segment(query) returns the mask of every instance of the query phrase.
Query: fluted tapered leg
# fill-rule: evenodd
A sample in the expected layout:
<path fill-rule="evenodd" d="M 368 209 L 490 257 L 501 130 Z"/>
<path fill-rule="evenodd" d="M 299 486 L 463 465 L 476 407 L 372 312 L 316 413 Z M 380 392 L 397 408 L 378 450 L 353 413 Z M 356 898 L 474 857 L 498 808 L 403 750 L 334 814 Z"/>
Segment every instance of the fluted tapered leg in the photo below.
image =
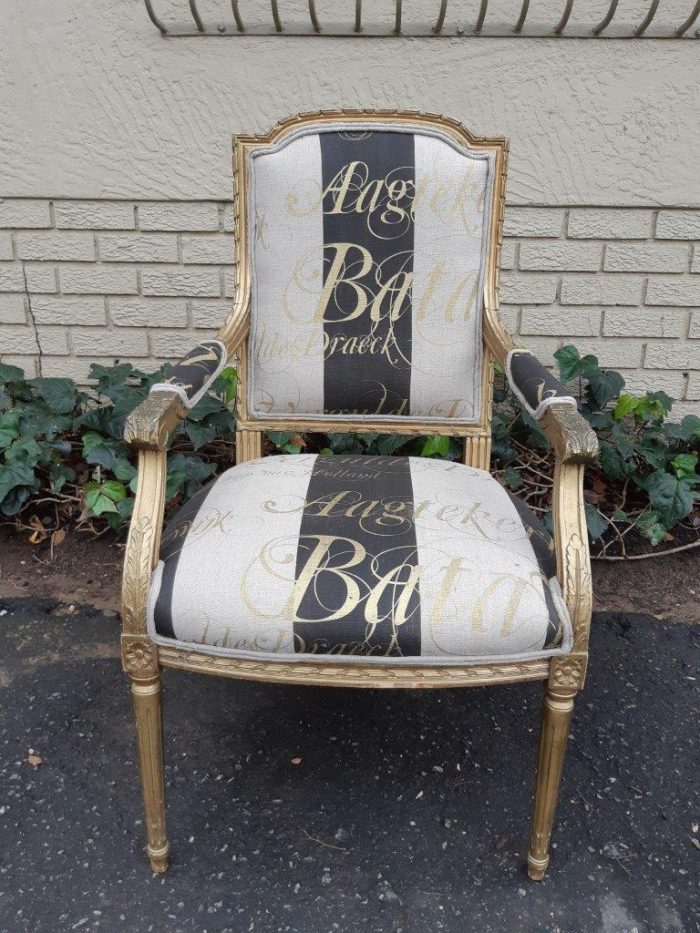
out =
<path fill-rule="evenodd" d="M 132 690 L 137 734 L 138 752 L 141 776 L 147 835 L 147 851 L 153 871 L 162 874 L 167 868 L 169 846 L 166 836 L 165 817 L 161 677 L 157 676 L 149 680 L 132 680 Z"/>
<path fill-rule="evenodd" d="M 549 862 L 549 845 L 561 779 L 576 691 L 571 688 L 554 688 L 548 686 L 545 693 L 537 772 L 532 833 L 528 857 L 528 874 L 532 880 L 539 880 L 543 878 Z"/>

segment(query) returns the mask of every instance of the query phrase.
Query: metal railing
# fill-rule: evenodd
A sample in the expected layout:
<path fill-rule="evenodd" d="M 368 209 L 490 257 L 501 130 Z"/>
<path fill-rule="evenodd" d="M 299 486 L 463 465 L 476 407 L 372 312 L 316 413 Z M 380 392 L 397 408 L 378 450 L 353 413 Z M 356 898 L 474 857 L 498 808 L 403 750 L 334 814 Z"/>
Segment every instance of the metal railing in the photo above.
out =
<path fill-rule="evenodd" d="M 388 9 L 393 12 L 388 23 L 380 24 L 365 21 L 363 0 L 347 0 L 348 18 L 347 22 L 327 21 L 319 13 L 316 0 L 308 0 L 303 20 L 289 19 L 281 12 L 285 0 L 269 0 L 270 22 L 260 23 L 260 11 L 267 7 L 267 0 L 230 0 L 230 22 L 210 22 L 204 18 L 196 0 L 181 0 L 185 19 L 172 22 L 166 21 L 156 8 L 158 0 L 144 0 L 146 10 L 151 21 L 164 37 L 208 36 L 213 37 L 270 35 L 348 37 L 428 37 L 511 36 L 578 38 L 700 38 L 700 29 L 692 30 L 700 17 L 700 0 L 689 0 L 688 15 L 682 22 L 673 23 L 662 17 L 657 18 L 661 0 L 651 0 L 642 18 L 637 23 L 615 22 L 620 0 L 608 0 L 608 7 L 603 19 L 584 24 L 580 21 L 570 23 L 576 0 L 562 0 L 560 10 L 550 25 L 542 25 L 541 14 L 533 21 L 533 8 L 538 6 L 537 0 L 523 0 L 516 20 L 512 24 L 489 16 L 489 0 L 480 0 L 472 21 L 456 24 L 447 22 L 450 0 L 434 0 L 420 3 L 426 17 L 423 21 L 407 20 L 403 0 L 386 0 Z M 247 14 L 255 12 L 255 21 L 246 22 Z M 657 25 L 652 34 L 649 30 L 656 18 Z M 548 9 L 556 8 L 556 4 L 548 3 Z"/>

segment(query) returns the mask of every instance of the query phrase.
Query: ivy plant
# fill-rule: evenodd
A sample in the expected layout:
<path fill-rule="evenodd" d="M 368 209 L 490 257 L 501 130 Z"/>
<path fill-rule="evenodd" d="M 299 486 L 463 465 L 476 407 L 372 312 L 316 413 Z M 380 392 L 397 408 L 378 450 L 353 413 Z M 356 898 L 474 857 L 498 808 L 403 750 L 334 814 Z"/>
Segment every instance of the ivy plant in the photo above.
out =
<path fill-rule="evenodd" d="M 90 372 L 91 388 L 87 391 L 66 378 L 27 378 L 20 368 L 0 363 L 0 514 L 20 522 L 27 511 L 36 510 L 30 526 L 36 530 L 36 511 L 50 504 L 57 511 L 52 522 L 97 521 L 119 531 L 132 513 L 137 473 L 123 438 L 125 416 L 145 398 L 152 384 L 168 376 L 169 366 L 149 375 L 124 362 L 111 366 L 93 365 Z M 625 381 L 618 372 L 600 367 L 596 357 L 567 344 L 555 353 L 560 377 L 580 400 L 581 412 L 599 436 L 599 463 L 587 471 L 586 512 L 590 536 L 604 550 L 617 541 L 624 554 L 627 534 L 634 529 L 654 546 L 670 538 L 682 524 L 698 528 L 700 418 L 688 414 L 678 423 L 669 418 L 674 401 L 661 391 L 636 395 L 625 392 Z M 166 499 L 171 508 L 192 495 L 219 469 L 232 465 L 235 427 L 231 408 L 237 385 L 236 369 L 227 368 L 177 430 L 168 459 Z M 510 396 L 501 378 L 497 383 L 493 420 L 493 468 L 500 482 L 517 493 L 549 523 L 553 458 L 547 441 L 537 425 Z M 310 449 L 326 456 L 342 454 L 408 455 L 458 460 L 463 442 L 449 437 L 343 433 L 324 435 L 275 432 L 268 435 L 268 443 L 278 451 L 293 455 Z"/>

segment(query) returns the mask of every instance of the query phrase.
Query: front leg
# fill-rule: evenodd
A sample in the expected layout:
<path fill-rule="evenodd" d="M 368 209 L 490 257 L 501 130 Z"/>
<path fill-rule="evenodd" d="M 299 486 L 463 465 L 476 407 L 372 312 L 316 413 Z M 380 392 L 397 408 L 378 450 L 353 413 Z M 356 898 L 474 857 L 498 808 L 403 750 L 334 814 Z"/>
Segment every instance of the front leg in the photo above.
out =
<path fill-rule="evenodd" d="M 532 880 L 542 880 L 549 862 L 549 845 L 561 780 L 576 692 L 576 688 L 553 686 L 550 682 L 546 689 L 544 701 L 535 794 L 533 825 L 528 858 L 528 874 Z"/>
<path fill-rule="evenodd" d="M 122 653 L 124 669 L 131 679 L 131 690 L 133 700 L 147 837 L 147 851 L 153 872 L 162 873 L 167 869 L 169 845 L 166 837 L 164 779 L 161 678 L 156 646 L 145 636 L 124 634 L 122 638 Z"/>

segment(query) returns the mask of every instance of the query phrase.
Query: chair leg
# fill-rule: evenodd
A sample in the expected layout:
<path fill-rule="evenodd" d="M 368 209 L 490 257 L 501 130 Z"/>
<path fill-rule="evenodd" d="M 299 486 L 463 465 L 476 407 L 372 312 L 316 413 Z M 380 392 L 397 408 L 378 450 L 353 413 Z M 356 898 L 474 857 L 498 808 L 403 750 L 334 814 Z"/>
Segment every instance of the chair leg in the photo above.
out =
<path fill-rule="evenodd" d="M 544 699 L 535 794 L 533 824 L 528 857 L 528 873 L 531 880 L 542 881 L 549 862 L 549 844 L 562 774 L 576 689 L 555 687 L 547 685 Z"/>
<path fill-rule="evenodd" d="M 166 837 L 165 818 L 161 677 L 158 673 L 154 678 L 147 680 L 132 679 L 131 687 L 134 706 L 147 835 L 147 851 L 153 872 L 160 873 L 167 871 L 169 845 Z"/>

